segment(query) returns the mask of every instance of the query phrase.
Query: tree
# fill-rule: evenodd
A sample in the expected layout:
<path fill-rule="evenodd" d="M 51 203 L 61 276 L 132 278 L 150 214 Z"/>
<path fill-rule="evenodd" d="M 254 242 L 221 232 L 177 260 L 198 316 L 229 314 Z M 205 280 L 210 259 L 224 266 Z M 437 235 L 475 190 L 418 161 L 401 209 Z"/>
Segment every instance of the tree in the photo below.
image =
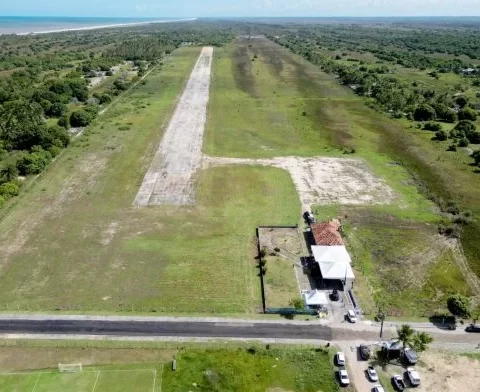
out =
<path fill-rule="evenodd" d="M 71 113 L 69 122 L 72 127 L 84 127 L 91 123 L 92 118 L 91 115 L 84 110 L 79 110 Z"/>
<path fill-rule="evenodd" d="M 6 199 L 8 199 L 12 197 L 17 196 L 19 192 L 19 188 L 17 184 L 10 182 L 8 182 L 1 185 L 0 186 L 0 195 L 4 197 Z"/>
<path fill-rule="evenodd" d="M 466 120 L 462 120 L 457 123 L 453 129 L 453 130 L 458 131 L 457 136 L 458 137 L 466 136 L 469 132 L 472 132 L 476 130 L 476 128 L 475 124 L 470 121 Z"/>
<path fill-rule="evenodd" d="M 415 351 L 419 352 L 423 352 L 427 350 L 428 349 L 428 345 L 433 341 L 433 338 L 428 334 L 424 332 L 415 332 L 412 337 L 411 340 L 412 347 Z"/>
<path fill-rule="evenodd" d="M 459 96 L 455 99 L 455 103 L 461 108 L 464 108 L 468 103 L 468 99 L 464 96 Z"/>
<path fill-rule="evenodd" d="M 458 119 L 461 120 L 465 120 L 476 121 L 477 117 L 477 112 L 474 110 L 470 108 L 465 108 L 463 109 L 458 111 Z"/>
<path fill-rule="evenodd" d="M 416 108 L 414 112 L 414 117 L 415 121 L 427 121 L 434 120 L 436 117 L 436 113 L 432 106 L 431 106 L 427 104 L 423 104 Z"/>
<path fill-rule="evenodd" d="M 411 326 L 407 324 L 403 324 L 400 328 L 397 328 L 397 336 L 398 340 L 402 342 L 404 348 L 411 343 L 413 336 L 415 331 L 411 328 Z"/>
<path fill-rule="evenodd" d="M 454 315 L 462 318 L 466 318 L 470 317 L 470 302 L 468 297 L 458 294 L 450 296 L 447 300 L 447 306 L 450 312 Z"/>
<path fill-rule="evenodd" d="M 64 103 L 56 102 L 58 103 L 53 103 L 46 111 L 45 109 L 45 114 L 50 117 L 60 117 L 64 115 L 67 111 L 67 107 Z"/>

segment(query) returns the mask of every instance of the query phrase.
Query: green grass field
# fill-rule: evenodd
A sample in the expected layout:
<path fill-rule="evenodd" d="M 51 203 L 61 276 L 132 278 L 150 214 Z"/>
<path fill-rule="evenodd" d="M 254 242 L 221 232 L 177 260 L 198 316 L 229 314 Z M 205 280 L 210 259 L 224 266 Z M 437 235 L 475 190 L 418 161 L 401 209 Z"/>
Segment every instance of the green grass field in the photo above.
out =
<path fill-rule="evenodd" d="M 333 365 L 333 349 L 282 346 L 274 344 L 266 346 L 247 342 L 232 342 L 192 343 L 170 342 L 175 349 L 163 348 L 169 342 L 124 342 L 122 347 L 121 342 L 86 342 L 32 341 L 16 344 L 9 341 L 7 347 L 0 346 L 0 390 L 8 392 L 55 391 L 95 392 L 104 391 L 132 392 L 189 391 L 197 390 L 208 391 L 284 391 L 313 392 L 317 391 L 332 392 L 339 390 Z M 57 362 L 66 363 L 83 362 L 83 371 L 74 373 L 62 373 L 57 370 Z M 174 354 L 177 360 L 176 372 L 172 370 L 172 361 Z M 353 390 L 347 387 L 346 392 Z"/>

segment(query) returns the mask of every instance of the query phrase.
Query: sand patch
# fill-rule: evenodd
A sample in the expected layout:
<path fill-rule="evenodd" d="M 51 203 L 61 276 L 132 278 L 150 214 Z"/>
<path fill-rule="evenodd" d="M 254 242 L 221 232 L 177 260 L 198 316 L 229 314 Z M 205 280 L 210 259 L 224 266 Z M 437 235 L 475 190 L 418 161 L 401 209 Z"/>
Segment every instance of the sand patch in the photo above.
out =
<path fill-rule="evenodd" d="M 392 202 L 396 197 L 394 191 L 379 178 L 373 175 L 365 161 L 360 159 L 317 157 L 311 158 L 289 157 L 281 157 L 269 159 L 251 159 L 212 157 L 204 157 L 204 167 L 219 165 L 240 164 L 273 166 L 287 170 L 290 174 L 297 190 L 304 210 L 309 209 L 314 205 L 341 204 L 345 205 L 384 204 Z"/>

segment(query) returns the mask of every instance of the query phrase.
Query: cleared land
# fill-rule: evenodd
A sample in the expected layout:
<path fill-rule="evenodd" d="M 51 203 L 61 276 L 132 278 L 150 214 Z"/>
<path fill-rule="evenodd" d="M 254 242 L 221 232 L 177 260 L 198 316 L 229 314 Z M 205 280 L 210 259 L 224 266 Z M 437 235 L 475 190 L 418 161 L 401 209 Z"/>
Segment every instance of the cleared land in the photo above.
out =
<path fill-rule="evenodd" d="M 203 136 L 209 92 L 211 63 L 213 51 L 213 47 L 207 47 L 202 50 L 188 82 L 167 128 L 157 151 L 135 199 L 134 204 L 138 206 L 170 204 L 179 205 L 194 204 L 194 192 L 193 177 L 200 165 L 202 157 L 201 153 Z"/>
<path fill-rule="evenodd" d="M 303 210 L 309 210 L 314 205 L 323 205 L 340 204 L 344 205 L 371 204 L 382 204 L 392 202 L 396 197 L 394 191 L 380 179 L 372 174 L 365 162 L 359 159 L 333 158 L 310 158 L 284 157 L 268 159 L 250 159 L 205 157 L 205 166 L 242 164 L 243 165 L 265 165 L 281 168 L 289 172 L 295 185 L 301 201 Z"/>

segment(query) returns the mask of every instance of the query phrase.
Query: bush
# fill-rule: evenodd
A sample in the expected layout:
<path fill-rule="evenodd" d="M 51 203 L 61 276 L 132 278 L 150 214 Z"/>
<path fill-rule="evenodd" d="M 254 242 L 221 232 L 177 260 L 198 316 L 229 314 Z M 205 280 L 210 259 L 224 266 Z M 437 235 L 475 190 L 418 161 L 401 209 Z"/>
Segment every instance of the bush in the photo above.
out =
<path fill-rule="evenodd" d="M 469 140 L 465 137 L 463 138 L 461 138 L 458 142 L 458 146 L 461 147 L 467 147 L 469 144 Z"/>
<path fill-rule="evenodd" d="M 466 318 L 470 318 L 470 300 L 466 297 L 459 294 L 451 296 L 447 299 L 447 306 L 450 312 L 455 316 Z"/>
<path fill-rule="evenodd" d="M 424 129 L 426 130 L 434 132 L 437 132 L 442 130 L 442 125 L 438 123 L 434 122 L 427 122 L 426 124 L 425 122 Z"/>
<path fill-rule="evenodd" d="M 0 209 L 3 208 L 6 202 L 6 199 L 2 196 L 0 196 Z"/>
<path fill-rule="evenodd" d="M 296 309 L 302 309 L 304 308 L 304 304 L 302 299 L 300 298 L 295 298 L 290 301 L 290 305 L 294 307 Z"/>
<path fill-rule="evenodd" d="M 457 146 L 455 144 L 451 144 L 447 149 L 447 151 L 451 151 L 453 152 L 457 151 Z"/>
<path fill-rule="evenodd" d="M 106 94 L 102 94 L 99 99 L 100 104 L 110 103 L 112 99 L 110 95 L 105 93 Z"/>
<path fill-rule="evenodd" d="M 36 151 L 30 153 L 26 155 L 19 161 L 18 166 L 19 171 L 22 175 L 37 174 L 44 170 L 51 161 L 52 157 L 50 153 L 40 148 Z"/>
<path fill-rule="evenodd" d="M 8 199 L 12 197 L 17 196 L 19 192 L 19 188 L 17 184 L 10 182 L 9 182 L 2 184 L 0 187 L 0 196 L 5 197 L 3 198 Z"/>
<path fill-rule="evenodd" d="M 477 117 L 477 112 L 474 110 L 470 108 L 466 108 L 458 111 L 458 119 L 461 120 L 465 120 L 476 121 Z"/>
<path fill-rule="evenodd" d="M 448 135 L 446 131 L 442 130 L 441 130 L 437 132 L 436 131 L 434 139 L 440 141 L 444 141 L 448 139 Z"/>
<path fill-rule="evenodd" d="M 89 125 L 92 120 L 92 115 L 87 112 L 84 110 L 80 110 L 73 112 L 70 116 L 69 122 L 72 127 L 84 127 L 88 125 Z"/>
<path fill-rule="evenodd" d="M 461 108 L 464 108 L 468 103 L 468 99 L 464 96 L 459 96 L 455 99 L 455 103 Z"/>
<path fill-rule="evenodd" d="M 45 112 L 46 115 L 50 117 L 60 117 L 64 115 L 67 111 L 67 106 L 64 104 L 59 102 L 57 103 L 53 103 Z"/>

